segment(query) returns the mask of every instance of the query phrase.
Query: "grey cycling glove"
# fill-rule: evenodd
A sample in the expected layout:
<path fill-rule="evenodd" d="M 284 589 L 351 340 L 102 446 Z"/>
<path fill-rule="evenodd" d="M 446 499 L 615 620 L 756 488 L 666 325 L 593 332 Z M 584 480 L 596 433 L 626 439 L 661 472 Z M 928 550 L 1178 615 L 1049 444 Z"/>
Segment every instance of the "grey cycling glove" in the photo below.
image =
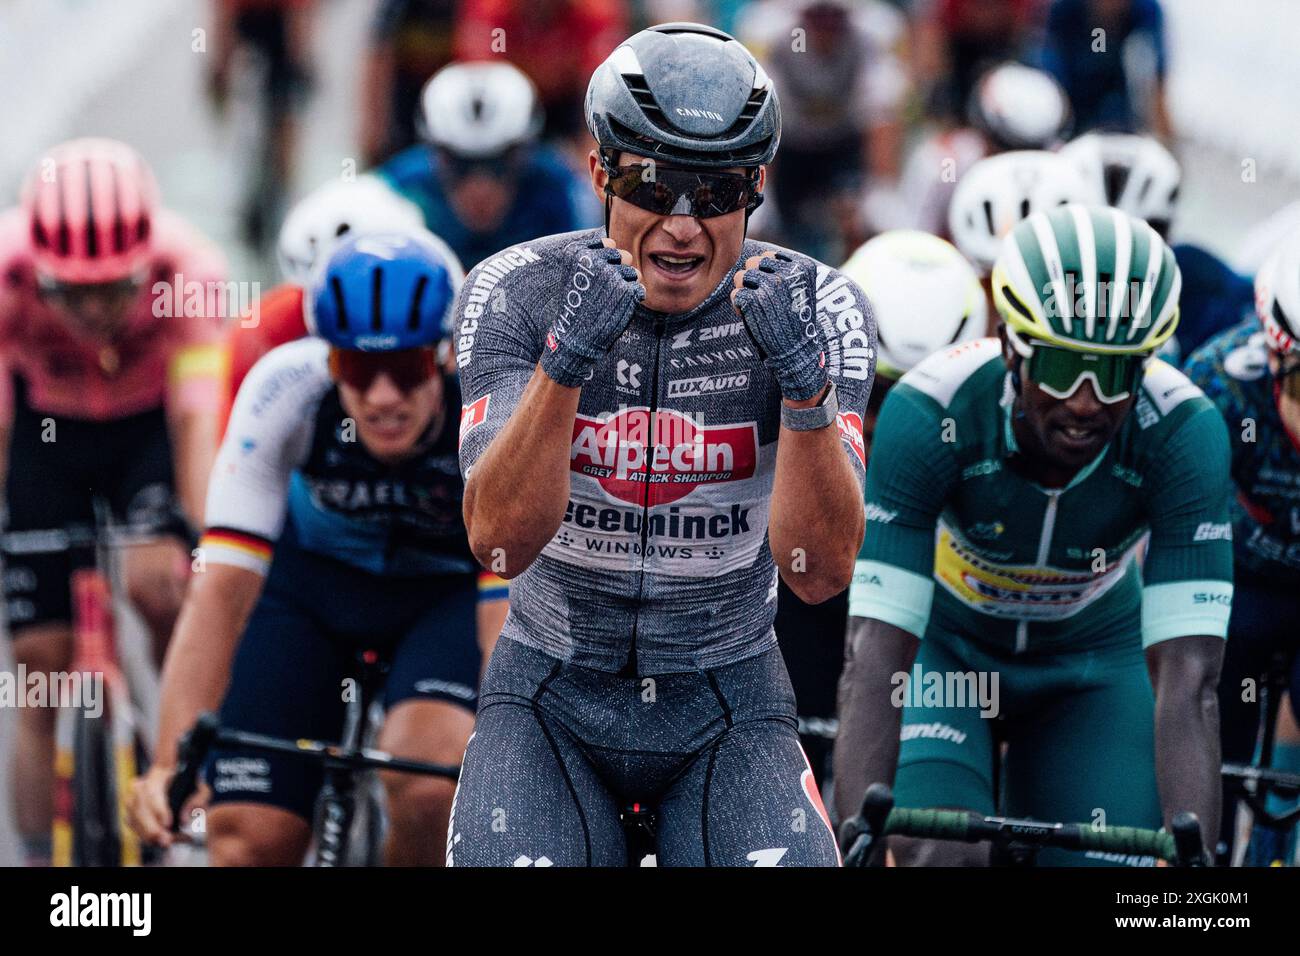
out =
<path fill-rule="evenodd" d="M 547 334 L 540 361 L 543 370 L 555 383 L 570 387 L 581 387 L 594 365 L 626 329 L 636 305 L 645 298 L 645 289 L 638 281 L 636 269 L 621 264 L 621 253 L 616 249 L 605 247 L 599 237 L 572 243 L 566 250 L 564 284 L 558 303 L 558 311 Z"/>
<path fill-rule="evenodd" d="M 782 397 L 796 401 L 810 399 L 822 392 L 828 382 L 824 350 L 816 318 L 816 266 L 807 260 L 797 261 L 783 252 L 762 259 L 756 269 L 747 272 L 733 299 L 748 332 L 765 364 L 776 374 Z"/>

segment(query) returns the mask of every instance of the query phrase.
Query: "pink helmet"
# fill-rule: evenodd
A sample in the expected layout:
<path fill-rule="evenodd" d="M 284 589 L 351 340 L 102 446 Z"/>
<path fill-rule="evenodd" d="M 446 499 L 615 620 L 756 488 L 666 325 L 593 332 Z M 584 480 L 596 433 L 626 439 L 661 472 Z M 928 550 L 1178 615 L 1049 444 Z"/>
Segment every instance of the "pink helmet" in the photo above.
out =
<path fill-rule="evenodd" d="M 59 144 L 41 158 L 23 186 L 22 207 L 29 221 L 32 254 L 38 273 L 66 283 L 97 283 L 126 279 L 146 264 L 150 253 L 153 219 L 158 206 L 158 190 L 152 171 L 136 151 L 122 142 L 100 138 L 83 138 Z"/>

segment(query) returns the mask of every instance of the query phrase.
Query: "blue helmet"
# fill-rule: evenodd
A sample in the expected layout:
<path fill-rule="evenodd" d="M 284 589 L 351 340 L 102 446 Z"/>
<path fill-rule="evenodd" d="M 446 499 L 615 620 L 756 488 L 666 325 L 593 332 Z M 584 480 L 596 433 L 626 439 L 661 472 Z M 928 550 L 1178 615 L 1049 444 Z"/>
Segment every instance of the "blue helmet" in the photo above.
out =
<path fill-rule="evenodd" d="M 361 234 L 340 243 L 313 273 L 304 305 L 307 327 L 337 348 L 376 352 L 397 350 L 434 345 L 451 335 L 451 306 L 464 276 L 458 258 L 442 241 L 426 230 Z"/>

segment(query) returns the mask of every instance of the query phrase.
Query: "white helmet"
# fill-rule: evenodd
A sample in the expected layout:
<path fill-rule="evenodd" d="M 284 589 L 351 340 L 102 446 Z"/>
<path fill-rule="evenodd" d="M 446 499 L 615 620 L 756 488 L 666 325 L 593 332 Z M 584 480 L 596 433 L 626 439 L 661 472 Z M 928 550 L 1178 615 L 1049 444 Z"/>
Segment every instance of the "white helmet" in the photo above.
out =
<path fill-rule="evenodd" d="M 1148 136 L 1118 133 L 1094 133 L 1080 136 L 1063 147 L 1059 153 L 1074 164 L 1102 195 L 1105 203 L 1146 221 L 1163 236 L 1167 234 L 1177 201 L 1182 174 L 1179 162 L 1158 140 Z"/>
<path fill-rule="evenodd" d="M 1046 148 L 1059 142 L 1071 122 L 1071 110 L 1068 98 L 1064 90 L 1052 76 L 1044 71 L 1015 62 L 1007 62 L 994 67 L 983 74 L 972 92 L 968 110 L 971 123 L 996 142 L 1001 149 L 1031 149 Z"/>
<path fill-rule="evenodd" d="M 949 230 L 957 247 L 985 275 L 989 274 L 1001 248 L 1001 240 L 1014 226 L 1033 212 L 1072 202 L 1101 203 L 1097 192 L 1068 161 L 1053 153 L 1038 150 L 1008 152 L 985 158 L 972 165 L 958 181 L 949 206 Z"/>
<path fill-rule="evenodd" d="M 895 380 L 927 356 L 947 347 L 985 336 L 987 313 L 986 299 L 975 270 L 952 244 L 932 234 L 914 230 L 896 230 L 882 233 L 858 248 L 840 270 L 863 289 L 872 307 L 878 330 L 877 374 Z"/>
<path fill-rule="evenodd" d="M 351 234 L 422 229 L 424 224 L 420 209 L 375 178 L 363 177 L 353 181 L 333 180 L 313 191 L 295 204 L 286 217 L 279 233 L 277 252 L 281 272 L 286 281 L 305 286 L 315 263 L 325 257 L 340 238 Z"/>
<path fill-rule="evenodd" d="M 466 159 L 483 159 L 501 155 L 512 147 L 533 140 L 541 131 L 542 117 L 535 88 L 531 80 L 519 68 L 504 62 L 470 62 L 449 64 L 428 80 L 421 94 L 418 122 L 421 134 L 427 142 Z"/>
<path fill-rule="evenodd" d="M 1256 310 L 1265 330 L 1270 348 L 1282 354 L 1300 353 L 1300 231 L 1290 235 L 1269 257 L 1256 275 L 1255 286 Z"/>

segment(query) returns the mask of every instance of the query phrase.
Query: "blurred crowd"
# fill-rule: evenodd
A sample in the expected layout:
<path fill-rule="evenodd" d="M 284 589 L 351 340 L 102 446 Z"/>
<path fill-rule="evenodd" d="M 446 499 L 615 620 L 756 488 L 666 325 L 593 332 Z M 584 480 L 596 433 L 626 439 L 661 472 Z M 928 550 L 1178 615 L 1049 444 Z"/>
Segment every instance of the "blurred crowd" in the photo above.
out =
<path fill-rule="evenodd" d="M 1051 148 L 1087 130 L 1146 132 L 1168 143 L 1173 137 L 1165 102 L 1166 52 L 1162 10 L 1157 0 L 380 0 L 373 15 L 360 76 L 357 137 L 361 160 L 405 193 L 413 176 L 445 193 L 450 215 L 437 222 L 428 197 L 416 197 L 435 231 L 477 235 L 481 242 L 448 240 L 469 266 L 498 246 L 502 222 L 530 218 L 517 209 L 521 193 L 538 191 L 536 157 L 540 151 L 552 187 L 570 179 L 573 223 L 548 219 L 546 225 L 573 228 L 598 223 L 599 210 L 584 187 L 590 141 L 583 124 L 582 101 L 591 71 L 623 37 L 650 23 L 691 19 L 730 31 L 753 50 L 777 83 L 785 116 L 781 150 L 770 181 L 771 198 L 752 223 L 755 234 L 837 263 L 861 242 L 886 229 L 918 228 L 948 237 L 947 208 L 955 182 L 965 169 L 984 156 L 1009 150 Z M 219 104 L 229 88 L 232 64 L 257 63 L 270 119 L 265 161 L 243 215 L 245 239 L 265 249 L 291 195 L 297 117 L 312 88 L 312 26 L 319 0 L 216 0 L 217 55 L 211 58 L 211 90 Z M 430 130 L 430 79 L 450 64 L 467 61 L 509 62 L 529 79 L 528 90 L 507 92 L 517 110 L 533 114 L 520 136 L 475 145 Z"/>

